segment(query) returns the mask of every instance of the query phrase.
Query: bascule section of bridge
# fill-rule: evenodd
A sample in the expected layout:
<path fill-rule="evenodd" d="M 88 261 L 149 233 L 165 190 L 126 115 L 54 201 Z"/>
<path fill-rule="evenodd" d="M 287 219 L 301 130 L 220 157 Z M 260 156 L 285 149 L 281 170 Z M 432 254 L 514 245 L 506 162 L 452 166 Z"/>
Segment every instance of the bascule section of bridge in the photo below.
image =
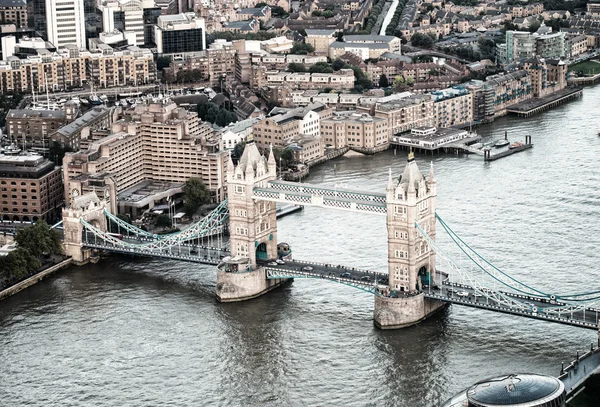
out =
<path fill-rule="evenodd" d="M 219 267 L 217 282 L 217 298 L 222 301 L 240 301 L 258 296 L 282 284 L 290 278 L 314 278 L 329 279 L 375 293 L 374 321 L 380 328 L 396 328 L 413 325 L 446 304 L 424 295 L 422 282 L 431 277 L 435 268 L 435 255 L 415 226 L 417 223 L 435 239 L 436 183 L 432 167 L 427 180 L 421 173 L 411 153 L 401 176 L 395 180 L 390 170 L 385 194 L 334 188 L 325 188 L 313 185 L 280 181 L 276 179 L 276 162 L 271 150 L 267 157 L 261 155 L 254 143 L 249 141 L 236 167 L 230 160 L 227 174 L 230 223 L 230 243 L 231 255 Z M 379 273 L 357 270 L 340 265 L 308 264 L 289 262 L 275 266 L 274 260 L 281 256 L 277 249 L 277 227 L 274 208 L 277 202 L 297 204 L 386 216 L 388 251 L 388 273 Z"/>

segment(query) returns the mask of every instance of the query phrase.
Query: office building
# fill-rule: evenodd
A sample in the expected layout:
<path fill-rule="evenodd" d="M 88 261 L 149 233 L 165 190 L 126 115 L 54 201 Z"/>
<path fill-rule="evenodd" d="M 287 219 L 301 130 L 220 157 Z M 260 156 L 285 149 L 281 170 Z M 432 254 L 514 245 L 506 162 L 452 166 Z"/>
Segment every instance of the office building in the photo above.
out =
<path fill-rule="evenodd" d="M 159 17 L 155 27 L 154 38 L 158 54 L 178 54 L 178 55 L 206 50 L 205 27 L 204 19 L 196 17 L 194 13 L 184 13 L 175 15 L 163 15 Z"/>
<path fill-rule="evenodd" d="M 0 217 L 6 221 L 36 221 L 40 218 L 52 223 L 59 215 L 63 200 L 63 194 L 61 172 L 60 168 L 55 166 L 52 162 L 38 155 L 6 155 L 0 154 L 0 184 L 1 194 Z"/>
<path fill-rule="evenodd" d="M 48 41 L 57 47 L 73 44 L 80 48 L 86 48 L 85 28 L 84 7 L 84 2 L 81 0 L 46 0 L 46 7 L 45 9 Z"/>
<path fill-rule="evenodd" d="M 130 44 L 139 46 L 152 44 L 153 26 L 157 21 L 160 14 L 160 8 L 156 7 L 154 0 L 104 0 L 99 4 L 98 9 L 102 19 L 102 32 L 111 32 L 115 30 L 125 33 L 133 33 L 135 37 L 135 42 Z"/>

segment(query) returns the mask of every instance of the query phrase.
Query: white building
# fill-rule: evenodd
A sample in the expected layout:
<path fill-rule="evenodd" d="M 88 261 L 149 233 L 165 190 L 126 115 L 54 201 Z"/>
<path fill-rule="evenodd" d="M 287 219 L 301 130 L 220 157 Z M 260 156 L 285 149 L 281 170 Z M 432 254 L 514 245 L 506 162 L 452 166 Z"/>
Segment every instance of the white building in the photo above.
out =
<path fill-rule="evenodd" d="M 81 48 L 86 48 L 84 9 L 84 2 L 81 0 L 46 0 L 46 20 L 48 36 L 48 41 L 57 47 L 63 46 L 69 44 L 74 44 Z"/>
<path fill-rule="evenodd" d="M 222 145 L 225 150 L 234 150 L 235 145 L 243 141 L 246 141 L 248 136 L 252 133 L 252 125 L 257 122 L 265 118 L 261 116 L 257 118 L 250 118 L 239 122 L 233 123 L 223 129 L 221 135 Z"/>
<path fill-rule="evenodd" d="M 116 29 L 123 32 L 135 34 L 135 43 L 129 45 L 144 45 L 145 41 L 144 32 L 144 8 L 154 8 L 154 0 L 104 0 L 98 5 L 98 9 L 102 14 L 103 32 L 108 33 L 112 32 Z M 115 21 L 115 13 L 122 13 L 123 22 L 119 22 L 120 26 L 116 26 Z"/>

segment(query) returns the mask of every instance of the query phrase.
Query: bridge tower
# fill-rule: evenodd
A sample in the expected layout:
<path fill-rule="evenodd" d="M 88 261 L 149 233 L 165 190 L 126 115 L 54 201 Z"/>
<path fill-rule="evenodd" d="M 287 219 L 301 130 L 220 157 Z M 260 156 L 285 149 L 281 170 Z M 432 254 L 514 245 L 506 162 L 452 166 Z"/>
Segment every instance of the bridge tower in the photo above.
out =
<path fill-rule="evenodd" d="M 66 255 L 71 256 L 76 264 L 84 264 L 88 262 L 91 257 L 92 249 L 83 247 L 83 226 L 79 220 L 83 220 L 89 223 L 103 231 L 107 231 L 107 220 L 103 210 L 108 209 L 110 203 L 105 200 L 101 200 L 93 191 L 80 196 L 78 194 L 78 190 L 74 189 L 72 193 L 73 194 L 71 204 L 68 208 L 64 208 L 62 212 L 64 232 L 64 239 L 63 244 Z"/>
<path fill-rule="evenodd" d="M 219 267 L 217 273 L 217 300 L 224 302 L 241 301 L 257 297 L 282 284 L 286 280 L 267 280 L 265 270 L 257 265 L 257 260 L 272 259 L 277 258 L 277 237 L 276 206 L 274 202 L 258 200 L 253 197 L 253 187 L 266 187 L 268 182 L 276 179 L 276 162 L 271 148 L 268 159 L 261 155 L 253 140 L 249 140 L 236 167 L 230 157 L 227 172 L 230 244 L 231 258 Z"/>
<path fill-rule="evenodd" d="M 442 306 L 443 303 L 425 299 L 422 290 L 424 285 L 431 284 L 435 270 L 435 256 L 415 226 L 415 222 L 431 236 L 435 239 L 436 223 L 435 213 L 436 207 L 436 183 L 432 164 L 427 180 L 421 173 L 414 159 L 414 154 L 411 152 L 401 177 L 395 183 L 392 177 L 391 169 L 386 190 L 387 214 L 389 290 L 384 296 L 375 296 L 374 321 L 376 326 L 383 329 L 392 329 L 405 327 L 417 323 Z"/>

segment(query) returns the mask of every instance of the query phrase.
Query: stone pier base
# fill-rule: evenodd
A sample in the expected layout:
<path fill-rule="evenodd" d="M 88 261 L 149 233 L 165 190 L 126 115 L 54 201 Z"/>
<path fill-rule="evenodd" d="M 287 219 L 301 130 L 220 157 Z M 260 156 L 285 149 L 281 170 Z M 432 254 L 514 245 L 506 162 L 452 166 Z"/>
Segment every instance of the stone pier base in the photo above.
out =
<path fill-rule="evenodd" d="M 221 302 L 233 302 L 249 300 L 260 296 L 292 280 L 293 279 L 267 279 L 265 269 L 261 267 L 254 271 L 237 273 L 227 272 L 217 269 L 216 292 L 217 300 Z"/>
<path fill-rule="evenodd" d="M 425 299 L 423 293 L 415 296 L 396 298 L 391 298 L 379 296 L 375 296 L 374 317 L 374 322 L 375 326 L 381 329 L 396 329 L 408 327 L 418 323 L 437 311 L 445 307 L 447 303 Z"/>

